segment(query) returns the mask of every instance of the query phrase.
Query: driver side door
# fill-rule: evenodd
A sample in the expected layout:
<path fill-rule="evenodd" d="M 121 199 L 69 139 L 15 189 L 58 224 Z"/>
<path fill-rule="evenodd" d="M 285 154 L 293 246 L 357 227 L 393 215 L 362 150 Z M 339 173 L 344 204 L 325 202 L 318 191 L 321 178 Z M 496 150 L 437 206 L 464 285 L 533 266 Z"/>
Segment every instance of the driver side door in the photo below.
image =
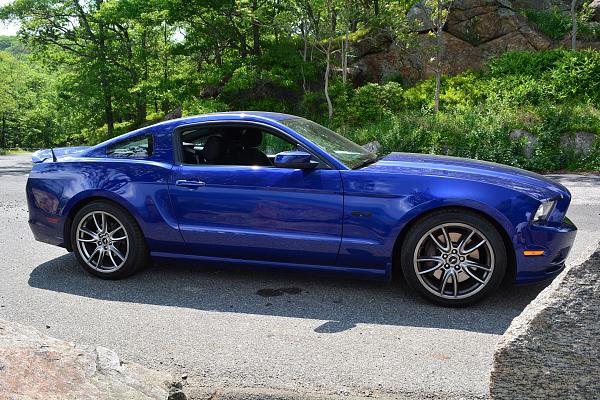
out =
<path fill-rule="evenodd" d="M 323 163 L 314 169 L 279 168 L 270 166 L 236 165 L 234 160 L 228 165 L 188 164 L 181 162 L 175 166 L 169 184 L 169 190 L 181 233 L 186 243 L 186 253 L 202 257 L 318 265 L 335 265 L 342 237 L 343 197 L 340 172 Z M 262 126 L 263 138 L 259 147 L 271 160 L 274 156 L 273 151 L 282 150 L 280 141 L 285 140 L 294 148 L 297 144 L 280 132 L 274 132 Z"/>

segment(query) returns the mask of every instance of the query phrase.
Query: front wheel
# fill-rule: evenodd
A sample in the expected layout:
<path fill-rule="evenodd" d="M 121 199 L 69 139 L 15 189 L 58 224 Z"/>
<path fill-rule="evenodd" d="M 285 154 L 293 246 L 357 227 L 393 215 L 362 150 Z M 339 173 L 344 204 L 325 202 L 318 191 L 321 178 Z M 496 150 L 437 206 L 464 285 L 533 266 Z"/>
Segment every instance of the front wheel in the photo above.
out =
<path fill-rule="evenodd" d="M 141 268 L 147 261 L 147 251 L 143 235 L 135 220 L 126 212 L 120 208 L 110 203 L 99 201 L 85 206 L 77 213 L 73 221 L 71 232 L 72 247 L 79 262 L 86 271 L 103 279 L 120 279 L 131 275 Z"/>
<path fill-rule="evenodd" d="M 501 235 L 492 224 L 475 213 L 459 209 L 455 210 L 443 210 L 430 214 L 413 225 L 407 234 L 401 250 L 401 267 L 407 283 L 424 297 L 438 304 L 446 306 L 464 306 L 476 302 L 498 288 L 504 277 L 507 263 L 506 250 Z"/>

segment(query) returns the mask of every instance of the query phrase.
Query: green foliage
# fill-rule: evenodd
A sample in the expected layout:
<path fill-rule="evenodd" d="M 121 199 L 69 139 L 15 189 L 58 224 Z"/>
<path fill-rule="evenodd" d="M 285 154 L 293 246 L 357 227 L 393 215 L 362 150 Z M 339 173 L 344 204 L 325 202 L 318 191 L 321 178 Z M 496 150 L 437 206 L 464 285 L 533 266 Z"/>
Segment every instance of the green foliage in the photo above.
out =
<path fill-rule="evenodd" d="M 383 84 L 369 83 L 363 86 L 353 89 L 344 85 L 340 82 L 336 82 L 332 87 L 331 91 L 334 101 L 336 112 L 334 121 L 340 125 L 359 126 L 371 122 L 379 120 L 386 115 L 399 111 L 403 104 L 402 98 L 404 90 L 400 84 L 395 82 L 390 82 Z"/>
<path fill-rule="evenodd" d="M 569 107 L 549 107 L 537 111 L 533 115 L 525 115 L 515 110 L 508 110 L 504 112 L 494 112 L 477 108 L 460 111 L 441 112 L 436 117 L 430 111 L 417 111 L 411 110 L 388 116 L 378 122 L 347 132 L 347 136 L 359 143 L 366 143 L 377 139 L 382 145 L 382 153 L 398 151 L 447 155 L 485 160 L 535 170 L 598 170 L 600 166 L 600 147 L 597 140 L 594 149 L 588 156 L 582 157 L 561 145 L 561 138 L 579 124 L 582 110 L 575 110 Z M 525 128 L 537 135 L 538 143 L 531 157 L 524 157 L 523 152 L 524 142 L 510 140 L 510 133 L 517 129 Z M 585 118 L 589 119 L 586 129 L 592 126 L 596 129 L 600 128 L 600 115 L 598 111 L 584 110 Z M 528 125 L 526 119 L 532 117 L 538 121 Z M 600 130 L 595 133 L 600 136 Z"/>
<path fill-rule="evenodd" d="M 565 38 L 572 31 L 572 19 L 569 13 L 562 11 L 557 5 L 550 8 L 541 10 L 535 9 L 524 9 L 520 12 L 527 17 L 543 34 L 555 40 L 559 40 Z M 589 7 L 589 3 L 585 3 L 582 11 L 577 16 L 578 37 L 592 41 L 600 39 L 600 23 L 590 20 L 593 12 Z"/>
<path fill-rule="evenodd" d="M 542 33 L 551 38 L 556 40 L 561 39 L 571 30 L 571 20 L 569 16 L 557 7 L 555 6 L 547 10 L 527 9 L 522 10 L 523 14 L 532 22 L 533 22 Z"/>
<path fill-rule="evenodd" d="M 183 104 L 183 116 L 189 116 L 210 113 L 218 112 L 229 111 L 228 105 L 224 103 L 214 99 L 201 99 L 191 98 L 193 99 L 186 100 Z"/>
<path fill-rule="evenodd" d="M 93 144 L 159 120 L 175 108 L 182 107 L 184 116 L 238 109 L 276 111 L 302 115 L 335 128 L 359 142 L 380 141 L 385 151 L 406 151 L 448 154 L 496 161 L 532 169 L 600 169 L 599 140 L 587 156 L 578 155 L 563 146 L 564 138 L 580 130 L 600 134 L 600 52 L 556 50 L 533 52 L 509 52 L 489 62 L 483 71 L 442 78 L 439 115 L 433 116 L 435 80 L 429 78 L 412 87 L 402 87 L 401 71 L 386 82 L 361 84 L 343 83 L 346 35 L 352 43 L 392 38 L 400 45 L 412 43 L 405 14 L 415 0 L 384 1 L 302 0 L 147 1 L 143 0 L 16 0 L 0 8 L 0 19 L 20 21 L 20 38 L 0 37 L 0 121 L 6 147 L 47 147 L 51 145 Z M 521 11 L 543 32 L 556 40 L 566 38 L 572 26 L 568 13 L 553 9 Z M 591 10 L 585 7 L 578 17 L 579 36 L 588 39 L 599 38 L 599 23 L 591 21 Z M 538 137 L 532 157 L 523 157 L 524 139 L 510 140 L 510 132 L 523 128 Z M 325 66 L 330 65 L 327 88 L 333 103 L 333 116 L 329 119 L 325 93 Z M 359 46 L 350 46 L 348 59 L 351 63 Z M 444 22 L 448 2 L 443 1 L 440 17 Z"/>
<path fill-rule="evenodd" d="M 575 132 L 586 131 L 600 136 L 600 112 L 597 107 L 600 102 L 600 53 L 592 51 L 579 51 L 554 50 L 543 52 L 519 52 L 507 53 L 489 63 L 485 72 L 479 73 L 467 72 L 454 77 L 445 77 L 442 82 L 441 105 L 442 113 L 436 117 L 432 114 L 434 81 L 429 79 L 401 92 L 401 110 L 394 113 L 367 114 L 375 117 L 375 122 L 368 124 L 350 124 L 354 129 L 344 131 L 360 143 L 378 140 L 386 151 L 400 151 L 437 153 L 488 160 L 535 170 L 548 170 L 569 169 L 600 170 L 600 139 L 596 140 L 589 155 L 583 156 L 564 146 L 564 139 Z M 510 140 L 510 133 L 518 129 L 528 130 L 538 138 L 532 157 L 524 157 L 523 152 L 524 142 Z M 364 110 L 354 110 L 345 118 L 359 121 L 365 114 Z M 370 101 L 377 96 L 369 95 Z"/>

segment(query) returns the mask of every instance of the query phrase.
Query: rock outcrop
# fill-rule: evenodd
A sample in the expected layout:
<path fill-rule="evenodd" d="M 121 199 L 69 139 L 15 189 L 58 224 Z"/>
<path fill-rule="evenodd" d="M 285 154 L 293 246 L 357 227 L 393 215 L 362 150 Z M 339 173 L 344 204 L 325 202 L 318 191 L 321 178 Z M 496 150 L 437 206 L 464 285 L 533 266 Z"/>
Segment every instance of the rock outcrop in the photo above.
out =
<path fill-rule="evenodd" d="M 478 70 L 492 57 L 512 50 L 541 50 L 570 44 L 562 41 L 554 42 L 536 30 L 518 10 L 525 8 L 535 8 L 546 9 L 550 7 L 568 8 L 564 1 L 558 0 L 533 1 L 529 0 L 512 1 L 506 0 L 454 0 L 444 30 L 444 49 L 443 74 L 455 75 L 469 69 Z M 434 39 L 430 33 L 432 29 L 430 12 L 423 2 L 418 2 L 408 13 L 409 24 L 416 35 L 414 43 L 404 44 L 395 43 L 388 35 L 380 34 L 376 37 L 368 36 L 354 43 L 355 62 L 350 66 L 356 83 L 377 82 L 400 78 L 406 84 L 412 84 L 435 73 L 429 61 L 434 54 Z M 580 41 L 580 47 L 597 48 L 596 43 L 584 43 Z"/>
<path fill-rule="evenodd" d="M 521 315 L 516 318 L 501 339 L 495 354 L 490 387 L 490 394 L 493 399 L 597 399 L 600 393 L 600 247 L 585 263 L 567 269 L 526 308 Z"/>
<path fill-rule="evenodd" d="M 600 21 L 600 0 L 593 0 L 589 5 L 590 9 L 593 10 L 593 19 L 596 21 Z"/>
<path fill-rule="evenodd" d="M 82 400 L 103 399 L 122 400 L 183 398 L 177 385 L 170 384 L 171 378 L 167 375 L 149 370 L 139 365 L 121 361 L 114 351 L 101 347 L 80 346 L 47 336 L 29 327 L 0 320 L 0 399 L 75 399 Z"/>

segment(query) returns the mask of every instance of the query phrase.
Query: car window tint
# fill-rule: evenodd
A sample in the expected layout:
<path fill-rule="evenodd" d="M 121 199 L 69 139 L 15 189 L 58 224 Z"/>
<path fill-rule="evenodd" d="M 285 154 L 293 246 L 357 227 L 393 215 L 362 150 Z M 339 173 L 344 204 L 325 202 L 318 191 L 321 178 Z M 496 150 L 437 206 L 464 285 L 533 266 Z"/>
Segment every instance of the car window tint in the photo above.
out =
<path fill-rule="evenodd" d="M 280 152 L 287 151 L 296 150 L 296 145 L 282 138 L 272 134 L 263 131 L 263 138 L 262 142 L 258 148 L 268 156 L 273 156 Z"/>
<path fill-rule="evenodd" d="M 147 135 L 139 136 L 119 142 L 108 147 L 107 152 L 107 157 L 118 158 L 146 158 L 152 155 L 152 143 L 151 136 Z"/>

